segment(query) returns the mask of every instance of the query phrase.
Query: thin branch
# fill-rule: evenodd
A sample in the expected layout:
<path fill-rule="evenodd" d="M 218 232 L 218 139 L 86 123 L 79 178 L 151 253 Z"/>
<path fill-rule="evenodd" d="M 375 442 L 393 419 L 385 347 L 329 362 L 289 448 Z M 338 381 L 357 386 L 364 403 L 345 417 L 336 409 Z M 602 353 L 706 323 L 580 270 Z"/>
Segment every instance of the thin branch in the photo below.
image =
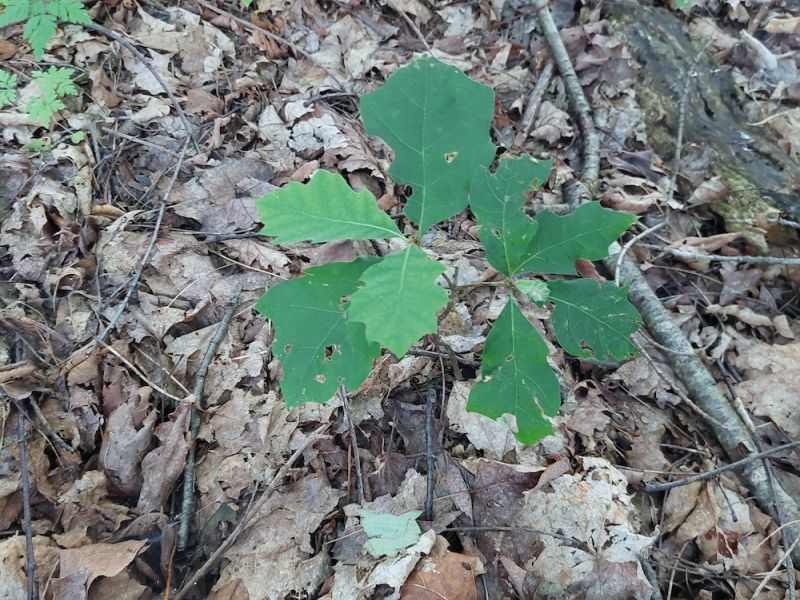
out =
<path fill-rule="evenodd" d="M 184 142 L 180 154 L 173 176 L 169 184 L 162 197 L 156 221 L 148 246 L 136 270 L 129 281 L 127 291 L 125 296 L 110 320 L 98 337 L 99 342 L 104 342 L 110 332 L 116 325 L 127 305 L 149 260 L 151 254 L 155 246 L 166 205 L 166 199 L 174 186 L 181 168 L 186 149 L 186 142 Z"/>
<path fill-rule="evenodd" d="M 434 415 L 433 407 L 436 397 L 436 391 L 430 388 L 426 393 L 425 435 L 426 447 L 426 494 L 424 508 L 424 516 L 426 520 L 433 521 L 433 479 L 434 463 L 433 440 L 433 425 Z"/>
<path fill-rule="evenodd" d="M 745 264 L 762 264 L 792 266 L 800 266 L 800 258 L 787 258 L 768 256 L 751 256 L 747 255 L 743 256 L 714 255 L 694 253 L 669 247 L 660 247 L 656 245 L 648 244 L 641 244 L 643 247 L 656 250 L 669 255 L 690 260 L 730 262 Z"/>
<path fill-rule="evenodd" d="M 30 483 L 27 460 L 27 453 L 24 420 L 24 412 L 19 404 L 15 399 L 14 404 L 17 411 L 17 428 L 20 470 L 23 496 L 23 527 L 25 536 L 26 550 L 27 600 L 38 600 L 39 596 L 36 578 L 36 565 L 32 535 L 30 495 Z"/>
<path fill-rule="evenodd" d="M 656 225 L 645 230 L 629 240 L 622 248 L 617 258 L 615 269 L 614 268 L 615 276 L 614 283 L 618 288 L 620 285 L 619 274 L 620 270 L 619 268 L 627 253 L 637 242 L 653 233 L 654 232 L 659 230 L 667 225 L 667 221 L 663 221 Z"/>
<path fill-rule="evenodd" d="M 152 67 L 149 60 L 132 44 L 126 40 L 124 36 L 108 28 L 93 22 L 89 22 L 83 25 L 88 29 L 93 30 L 106 36 L 114 40 L 124 47 L 133 54 L 154 77 L 165 92 L 170 100 L 186 131 L 188 139 L 192 141 L 194 147 L 197 153 L 201 153 L 201 148 L 194 135 L 192 126 L 173 93 L 156 69 Z"/>
<path fill-rule="evenodd" d="M 251 522 L 261 509 L 280 483 L 286 476 L 288 472 L 302 455 L 305 450 L 318 440 L 323 431 L 328 428 L 330 424 L 325 424 L 314 431 L 290 457 L 269 484 L 260 498 L 248 507 L 234 530 L 220 545 L 205 562 L 192 576 L 177 593 L 174 600 L 182 600 L 192 591 L 195 585 L 216 563 L 219 559 L 239 537 L 244 530 L 252 524 Z"/>
<path fill-rule="evenodd" d="M 442 529 L 441 531 L 468 532 L 520 532 L 551 537 L 563 541 L 569 546 L 578 548 L 582 546 L 583 542 L 575 538 L 556 533 L 529 527 L 499 526 L 467 526 L 463 527 L 450 527 Z"/>
<path fill-rule="evenodd" d="M 352 417 L 352 412 L 350 408 L 347 391 L 343 383 L 339 385 L 338 394 L 343 406 L 344 415 L 349 434 L 351 447 L 353 454 L 354 467 L 356 475 L 356 484 L 358 503 L 362 506 L 366 503 L 360 455 L 355 427 Z"/>
<path fill-rule="evenodd" d="M 554 66 L 552 62 L 548 62 L 541 71 L 537 80 L 529 96 L 521 122 L 522 129 L 515 138 L 514 145 L 520 148 L 528 137 L 534 122 L 544 94 L 552 79 L 554 71 Z"/>
<path fill-rule="evenodd" d="M 428 52 L 432 52 L 431 48 L 422 33 L 417 26 L 406 13 L 394 0 L 387 0 L 387 4 L 396 12 L 400 15 L 423 45 Z"/>
<path fill-rule="evenodd" d="M 738 469 L 764 457 L 800 446 L 800 441 L 777 446 L 752 455 L 720 467 L 701 473 L 696 474 L 676 481 L 659 483 L 653 483 L 647 484 L 642 488 L 644 492 L 651 493 L 664 491 L 702 481 L 710 480 L 727 471 Z"/>
<path fill-rule="evenodd" d="M 184 474 L 182 506 L 178 536 L 178 550 L 185 550 L 188 539 L 189 527 L 193 505 L 195 461 L 195 448 L 200 425 L 200 417 L 194 405 L 203 408 L 202 399 L 205 381 L 210 364 L 228 330 L 229 325 L 234 313 L 242 288 L 238 284 L 232 295 L 227 301 L 224 314 L 214 334 L 207 347 L 200 365 L 196 374 L 193 396 L 195 401 L 190 408 L 190 439 L 188 455 Z"/>
<path fill-rule="evenodd" d="M 548 0 L 532 0 L 532 6 L 536 10 L 538 23 L 542 31 L 564 84 L 571 110 L 579 125 L 583 143 L 583 164 L 580 183 L 574 190 L 573 197 L 567 199 L 570 205 L 575 205 L 582 201 L 591 199 L 595 194 L 598 183 L 600 160 L 600 142 L 592 119 L 590 107 L 582 90 L 581 85 L 548 7 Z"/>

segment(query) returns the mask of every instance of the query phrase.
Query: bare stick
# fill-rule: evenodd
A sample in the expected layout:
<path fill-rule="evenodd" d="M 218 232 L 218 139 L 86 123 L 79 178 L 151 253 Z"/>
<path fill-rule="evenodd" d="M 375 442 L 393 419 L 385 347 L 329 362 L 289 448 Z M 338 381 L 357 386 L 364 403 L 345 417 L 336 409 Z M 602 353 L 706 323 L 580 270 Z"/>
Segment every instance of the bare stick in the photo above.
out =
<path fill-rule="evenodd" d="M 401 16 L 424 46 L 428 52 L 432 51 L 424 36 L 417 26 L 405 12 L 402 8 L 398 6 L 394 0 L 387 0 L 388 5 Z"/>
<path fill-rule="evenodd" d="M 184 474 L 182 506 L 178 536 L 178 550 L 185 550 L 188 539 L 189 527 L 193 505 L 195 460 L 195 447 L 200 425 L 200 416 L 195 408 L 195 404 L 203 408 L 202 403 L 203 390 L 209 366 L 222 340 L 225 336 L 234 313 L 242 288 L 239 284 L 227 302 L 224 314 L 206 350 L 196 375 L 193 395 L 195 402 L 190 409 L 190 441 L 188 455 Z"/>
<path fill-rule="evenodd" d="M 800 446 L 800 442 L 793 442 L 771 448 L 755 454 L 750 455 L 742 459 L 705 472 L 696 474 L 676 481 L 659 483 L 653 483 L 647 484 L 642 488 L 645 492 L 650 493 L 664 491 L 687 485 L 696 482 L 704 481 L 712 479 L 725 472 L 739 468 L 761 458 Z"/>
<path fill-rule="evenodd" d="M 443 531 L 466 532 L 491 532 L 495 531 L 502 532 L 520 532 L 551 537 L 562 541 L 573 547 L 580 547 L 583 543 L 578 539 L 560 534 L 529 527 L 499 526 L 467 526 L 463 527 L 449 527 L 442 530 Z"/>
<path fill-rule="evenodd" d="M 642 247 L 653 249 L 666 254 L 680 258 L 692 260 L 707 261 L 730 262 L 746 264 L 765 264 L 791 266 L 800 266 L 800 258 L 787 258 L 768 256 L 738 256 L 716 255 L 700 254 L 668 247 L 661 247 L 650 244 L 642 244 Z"/>
<path fill-rule="evenodd" d="M 426 406 L 425 425 L 426 447 L 426 494 L 424 508 L 425 519 L 429 521 L 433 521 L 433 476 L 434 464 L 433 441 L 433 406 L 436 396 L 435 390 L 429 389 L 426 393 Z"/>
<path fill-rule="evenodd" d="M 170 182 L 162 197 L 154 229 L 148 246 L 137 268 L 129 282 L 127 291 L 125 296 L 110 320 L 98 337 L 99 341 L 104 342 L 110 332 L 116 325 L 127 305 L 149 260 L 151 254 L 154 248 L 158 235 L 166 204 L 166 199 L 174 186 L 184 159 L 186 148 L 186 143 L 184 141 L 177 164 Z"/>
<path fill-rule="evenodd" d="M 356 474 L 356 484 L 358 503 L 363 506 L 366 502 L 364 492 L 364 488 L 360 457 L 355 425 L 352 419 L 352 412 L 349 405 L 348 394 L 344 384 L 339 385 L 338 394 L 342 402 L 345 419 L 347 425 L 353 453 L 354 467 Z"/>
<path fill-rule="evenodd" d="M 328 428 L 330 424 L 325 424 L 313 432 L 305 441 L 291 456 L 269 484 L 260 498 L 247 509 L 234 530 L 220 545 L 205 562 L 192 576 L 176 594 L 175 600 L 181 600 L 191 592 L 193 587 L 216 563 L 224 553 L 238 538 L 245 529 L 251 525 L 251 520 L 255 516 L 306 449 L 315 443 L 324 430 Z"/>
<path fill-rule="evenodd" d="M 14 401 L 17 412 L 17 428 L 20 468 L 23 496 L 23 525 L 26 544 L 27 600 L 38 600 L 39 596 L 36 578 L 36 566 L 32 536 L 30 494 L 30 483 L 28 470 L 24 418 L 24 413 L 18 402 Z"/>
<path fill-rule="evenodd" d="M 521 121 L 522 129 L 515 138 L 514 145 L 518 147 L 522 146 L 528 137 L 534 122 L 544 94 L 552 79 L 554 71 L 554 66 L 552 62 L 548 62 L 542 70 L 529 96 L 523 116 Z"/>
<path fill-rule="evenodd" d="M 124 47 L 133 54 L 154 77 L 165 92 L 170 100 L 184 127 L 187 133 L 187 137 L 191 140 L 197 153 L 201 153 L 201 148 L 194 135 L 192 126 L 171 90 L 156 69 L 151 66 L 149 60 L 134 46 L 129 42 L 120 34 L 108 28 L 93 22 L 89 22 L 83 25 L 88 29 L 93 30 L 106 36 L 114 40 Z"/>
<path fill-rule="evenodd" d="M 622 248 L 617 258 L 615 273 L 615 278 L 614 283 L 618 288 L 620 284 L 619 277 L 619 267 L 622 261 L 625 257 L 632 246 L 645 237 L 667 225 L 667 221 L 662 221 L 662 222 L 652 227 L 651 227 L 640 233 L 628 241 Z"/>
<path fill-rule="evenodd" d="M 578 78 L 548 7 L 548 0 L 532 0 L 532 6 L 537 12 L 538 23 L 546 39 L 555 63 L 563 80 L 571 110 L 579 125 L 583 142 L 583 162 L 580 185 L 575 188 L 571 198 L 566 198 L 570 205 L 574 205 L 583 200 L 588 200 L 594 197 L 598 182 L 600 159 L 600 142 L 591 115 L 591 109 L 584 95 Z"/>

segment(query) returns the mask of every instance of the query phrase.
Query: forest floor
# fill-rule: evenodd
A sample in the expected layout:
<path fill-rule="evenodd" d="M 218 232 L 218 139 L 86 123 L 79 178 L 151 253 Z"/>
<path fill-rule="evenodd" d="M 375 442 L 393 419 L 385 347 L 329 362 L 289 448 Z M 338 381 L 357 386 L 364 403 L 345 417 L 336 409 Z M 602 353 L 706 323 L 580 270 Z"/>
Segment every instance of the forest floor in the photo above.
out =
<path fill-rule="evenodd" d="M 406 191 L 387 174 L 392 154 L 358 121 L 358 96 L 379 87 L 394 71 L 427 51 L 496 91 L 492 139 L 504 151 L 554 159 L 553 172 L 531 207 L 563 209 L 563 184 L 580 176 L 582 139 L 532 6 L 519 0 L 256 1 L 249 7 L 217 0 L 155 1 L 105 0 L 86 4 L 94 22 L 121 35 L 125 44 L 81 25 L 61 25 L 41 64 L 75 68 L 80 95 L 68 98 L 49 129 L 33 123 L 24 106 L 38 90 L 29 73 L 36 64 L 17 24 L 0 31 L 0 60 L 21 82 L 19 102 L 0 110 L 0 295 L 0 598 L 26 598 L 31 569 L 41 598 L 73 599 L 492 598 L 793 598 L 779 523 L 756 502 L 736 469 L 667 491 L 646 492 L 643 486 L 708 471 L 732 461 L 646 329 L 634 336 L 645 352 L 629 362 L 611 365 L 571 358 L 556 346 L 545 307 L 535 313 L 562 385 L 563 404 L 552 434 L 533 446 L 519 444 L 505 419 L 496 422 L 465 410 L 488 328 L 505 300 L 490 286 L 464 289 L 440 323 L 440 336 L 427 336 L 400 360 L 386 350 L 361 388 L 348 399 L 287 409 L 280 392 L 280 365 L 271 352 L 272 324 L 252 308 L 265 290 L 315 264 L 352 258 L 365 247 L 348 242 L 278 246 L 262 235 L 254 200 L 323 169 L 341 173 L 356 190 L 369 189 L 383 208 L 399 216 Z M 775 211 L 761 211 L 730 228 L 717 210 L 729 193 L 706 146 L 686 143 L 678 165 L 653 151 L 636 83 L 643 68 L 610 30 L 602 2 L 553 0 L 550 7 L 590 105 L 600 139 L 599 201 L 640 218 L 621 243 L 669 217 L 669 223 L 627 250 L 724 391 L 754 422 L 754 434 L 764 450 L 800 441 L 800 282 L 798 222 Z M 789 1 L 698 0 L 688 16 L 664 5 L 735 81 L 742 113 L 796 161 L 800 150 L 800 8 Z M 484 257 L 473 216 L 466 210 L 425 235 L 424 242 L 463 284 L 496 276 Z M 367 553 L 360 509 L 398 516 L 423 509 L 431 496 L 432 512 L 394 557 Z M 177 544 L 193 405 L 199 415 L 193 508 L 189 514 L 187 548 Z M 796 445 L 770 455 L 772 475 L 793 498 L 800 498 L 800 450 Z M 661 73 L 697 102 L 688 72 Z M 584 275 L 613 278 L 609 273 L 584 265 Z M 747 256 L 779 258 L 774 264 L 746 261 Z M 258 509 L 238 531 L 243 513 Z"/>

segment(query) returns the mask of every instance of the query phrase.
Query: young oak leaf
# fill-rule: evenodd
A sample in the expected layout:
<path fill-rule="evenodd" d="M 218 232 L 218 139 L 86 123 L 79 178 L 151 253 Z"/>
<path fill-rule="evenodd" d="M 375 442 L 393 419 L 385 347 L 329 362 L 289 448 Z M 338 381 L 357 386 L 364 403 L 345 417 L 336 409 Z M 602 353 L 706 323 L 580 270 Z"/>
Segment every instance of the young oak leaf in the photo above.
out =
<path fill-rule="evenodd" d="M 268 290 L 254 307 L 272 320 L 276 332 L 272 347 L 275 355 L 281 362 L 283 373 L 281 389 L 286 403 L 290 408 L 304 402 L 325 403 L 336 393 L 341 381 L 350 392 L 356 390 L 370 372 L 373 360 L 381 354 L 379 344 L 366 340 L 363 324 L 347 318 L 347 297 L 356 290 L 358 280 L 366 270 L 381 259 L 370 256 L 347 263 L 332 263 L 307 269 L 302 277 L 281 282 Z"/>
<path fill-rule="evenodd" d="M 547 274 L 576 274 L 575 259 L 598 260 L 608 256 L 608 247 L 638 218 L 621 212 L 603 208 L 599 202 L 588 202 L 580 206 L 569 214 L 560 216 L 546 210 L 536 215 L 533 222 L 538 225 L 538 229 L 526 248 L 523 259 L 513 266 L 513 274 L 532 272 Z"/>
<path fill-rule="evenodd" d="M 425 334 L 437 331 L 437 312 L 448 302 L 448 295 L 435 281 L 446 270 L 441 264 L 431 261 L 421 249 L 409 244 L 405 249 L 386 257 L 380 262 L 366 270 L 360 279 L 361 287 L 352 294 L 349 310 L 350 319 L 366 324 L 366 339 L 378 342 L 387 348 L 398 357 L 402 357 L 414 342 Z"/>
<path fill-rule="evenodd" d="M 424 232 L 433 225 L 456 214 L 466 206 L 470 182 L 477 169 L 488 166 L 494 158 L 496 149 L 488 134 L 494 111 L 494 93 L 492 89 L 471 80 L 459 69 L 445 64 L 430 56 L 425 56 L 398 70 L 379 89 L 360 97 L 361 118 L 368 133 L 382 138 L 394 150 L 394 160 L 389 171 L 397 183 L 411 186 L 413 191 L 406 204 L 405 213 Z"/>
<path fill-rule="evenodd" d="M 547 361 L 548 349 L 538 332 L 524 316 L 512 298 L 508 302 L 494 324 L 486 340 L 481 368 L 482 379 L 472 388 L 467 405 L 467 410 L 495 419 L 507 413 L 515 417 L 518 430 L 515 435 L 521 443 L 531 444 L 552 433 L 552 426 L 545 416 L 554 417 L 560 406 L 560 394 L 558 381 Z"/>
<path fill-rule="evenodd" d="M 551 319 L 556 337 L 560 345 L 569 353 L 580 358 L 592 358 L 602 362 L 629 359 L 638 352 L 629 337 L 640 327 L 640 315 L 627 299 L 627 289 L 617 287 L 611 282 L 600 282 L 590 279 L 578 279 L 567 281 L 553 281 L 548 283 L 550 291 L 549 300 L 555 304 Z"/>
<path fill-rule="evenodd" d="M 390 237 L 403 237 L 392 219 L 378 207 L 374 197 L 367 189 L 357 193 L 352 190 L 340 174 L 319 169 L 306 184 L 294 182 L 259 199 L 255 203 L 264 224 L 261 233 L 268 236 L 276 236 L 275 243 L 283 244 L 301 241 L 324 242 L 342 240 L 384 239 Z"/>
<path fill-rule="evenodd" d="M 540 161 L 529 156 L 501 159 L 495 174 L 481 168 L 475 175 L 470 186 L 470 207 L 480 226 L 480 238 L 485 248 L 487 259 L 491 265 L 506 275 L 513 274 L 514 268 L 524 261 L 528 247 L 539 228 L 522 210 L 526 199 L 525 193 L 538 190 L 548 177 L 553 163 L 549 160 Z"/>

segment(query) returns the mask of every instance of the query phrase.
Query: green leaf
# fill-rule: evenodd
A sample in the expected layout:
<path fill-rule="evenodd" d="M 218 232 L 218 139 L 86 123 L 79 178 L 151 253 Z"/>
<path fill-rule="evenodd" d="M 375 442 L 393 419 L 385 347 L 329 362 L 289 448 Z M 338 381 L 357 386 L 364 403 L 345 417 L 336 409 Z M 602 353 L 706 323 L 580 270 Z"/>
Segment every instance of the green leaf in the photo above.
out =
<path fill-rule="evenodd" d="M 380 355 L 380 345 L 366 341 L 363 323 L 354 322 L 347 316 L 348 298 L 357 288 L 357 281 L 364 271 L 381 259 L 369 257 L 346 263 L 333 263 L 307 269 L 302 277 L 282 282 L 269 289 L 254 307 L 272 320 L 275 330 L 273 353 L 280 360 L 283 370 L 281 389 L 286 403 L 290 408 L 304 402 L 326 403 L 336 392 L 342 381 L 350 392 L 356 390 L 372 369 L 372 361 Z"/>
<path fill-rule="evenodd" d="M 627 288 L 617 288 L 612 282 L 600 282 L 590 279 L 578 279 L 569 281 L 554 281 L 549 283 L 551 301 L 556 304 L 551 319 L 556 337 L 560 345 L 569 353 L 580 358 L 593 358 L 602 362 L 629 359 L 638 352 L 629 338 L 640 326 L 640 315 L 627 299 Z"/>
<path fill-rule="evenodd" d="M 394 151 L 394 161 L 389 171 L 398 183 L 411 186 L 413 191 L 407 202 L 405 213 L 424 233 L 429 227 L 458 213 L 466 206 L 470 182 L 476 170 L 491 164 L 496 150 L 488 134 L 494 111 L 494 94 L 492 89 L 470 80 L 464 73 L 429 56 L 425 56 L 398 70 L 377 90 L 360 97 L 361 118 L 368 133 L 383 138 Z"/>
<path fill-rule="evenodd" d="M 676 8 L 688 15 L 690 12 L 694 4 L 694 0 L 675 0 L 675 4 Z"/>
<path fill-rule="evenodd" d="M 24 21 L 28 18 L 30 7 L 29 0 L 3 0 L 0 4 L 4 5 L 4 9 L 0 15 L 0 27 L 4 27 L 8 25 Z"/>
<path fill-rule="evenodd" d="M 421 531 L 416 521 L 421 514 L 421 510 L 409 511 L 400 515 L 395 515 L 384 513 L 378 513 L 362 508 L 359 511 L 362 526 L 368 538 L 364 548 L 375 557 L 398 555 L 400 551 L 417 543 L 421 535 Z"/>
<path fill-rule="evenodd" d="M 34 55 L 37 59 L 41 59 L 49 42 L 56 32 L 56 20 L 55 16 L 48 14 L 32 15 L 27 22 L 23 30 L 23 35 L 30 45 Z"/>
<path fill-rule="evenodd" d="M 576 259 L 597 260 L 604 258 L 608 255 L 608 247 L 614 241 L 635 221 L 636 217 L 620 212 L 603 208 L 599 202 L 590 202 L 580 206 L 570 214 L 563 216 L 556 215 L 549 211 L 544 211 L 536 215 L 533 222 L 539 227 L 525 250 L 526 257 L 512 268 L 514 274 L 529 272 L 548 274 L 576 274 L 575 263 Z"/>
<path fill-rule="evenodd" d="M 522 263 L 525 258 L 528 246 L 536 233 L 537 228 L 522 210 L 526 199 L 525 193 L 537 190 L 548 178 L 552 165 L 552 161 L 546 160 L 540 161 L 528 156 L 512 158 L 502 159 L 495 174 L 483 169 L 476 173 L 470 188 L 470 207 L 480 226 L 480 238 L 485 247 L 487 259 L 491 265 L 506 275 L 512 275 L 516 266 Z"/>
<path fill-rule="evenodd" d="M 91 19 L 83 4 L 78 0 L 51 0 L 48 7 L 48 11 L 59 19 L 67 22 L 81 24 L 87 24 L 91 22 Z"/>
<path fill-rule="evenodd" d="M 49 93 L 57 97 L 74 96 L 79 93 L 72 79 L 74 73 L 74 69 L 65 67 L 57 68 L 52 66 L 46 71 L 37 71 L 32 73 L 32 77 L 43 93 Z"/>
<path fill-rule="evenodd" d="M 496 420 L 505 413 L 515 416 L 518 430 L 515 434 L 519 442 L 531 444 L 552 433 L 552 427 L 545 416 L 554 417 L 560 406 L 560 395 L 558 381 L 547 361 L 548 349 L 538 332 L 524 316 L 514 300 L 510 299 L 494 324 L 486 340 L 481 368 L 481 380 L 472 388 L 466 410 L 479 413 Z"/>
<path fill-rule="evenodd" d="M 0 69 L 0 108 L 15 101 L 17 96 L 16 92 L 17 76 Z"/>
<path fill-rule="evenodd" d="M 65 104 L 50 94 L 45 94 L 31 100 L 26 107 L 27 113 L 33 121 L 44 126 L 49 126 L 52 115 L 65 107 Z"/>
<path fill-rule="evenodd" d="M 69 139 L 72 144 L 78 144 L 84 140 L 85 138 L 85 133 L 82 131 L 76 131 L 71 134 Z"/>
<path fill-rule="evenodd" d="M 517 289 L 533 301 L 540 304 L 546 302 L 549 296 L 549 289 L 546 282 L 539 280 L 532 280 L 522 279 L 514 282 Z"/>
<path fill-rule="evenodd" d="M 352 296 L 349 312 L 351 320 L 366 324 L 366 338 L 382 344 L 398 357 L 402 357 L 413 343 L 425 334 L 437 331 L 437 311 L 447 303 L 448 295 L 435 281 L 445 270 L 442 265 L 429 259 L 423 251 L 416 246 L 410 245 L 403 250 L 389 256 L 365 271 L 360 280 L 363 285 Z"/>
<path fill-rule="evenodd" d="M 276 243 L 283 244 L 300 241 L 324 242 L 338 240 L 380 239 L 390 237 L 403 237 L 395 224 L 389 216 L 378 208 L 374 197 L 367 189 L 356 194 L 340 175 L 319 169 L 306 184 L 294 182 L 259 199 L 255 203 L 261 215 L 264 226 L 260 233 L 270 236 L 276 236 Z"/>

